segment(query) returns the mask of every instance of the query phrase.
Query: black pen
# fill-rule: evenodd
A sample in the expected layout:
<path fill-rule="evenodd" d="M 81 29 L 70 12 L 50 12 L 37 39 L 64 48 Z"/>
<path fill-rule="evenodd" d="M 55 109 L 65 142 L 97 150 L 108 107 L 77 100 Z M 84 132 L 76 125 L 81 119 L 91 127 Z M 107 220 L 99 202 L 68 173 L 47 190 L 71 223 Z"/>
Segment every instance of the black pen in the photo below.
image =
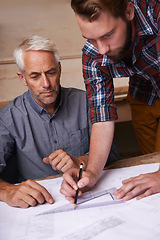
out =
<path fill-rule="evenodd" d="M 74 210 L 76 208 L 78 196 L 79 189 L 77 189 L 74 202 Z M 83 163 L 80 164 L 79 174 L 78 181 L 80 180 L 82 172 Z"/>

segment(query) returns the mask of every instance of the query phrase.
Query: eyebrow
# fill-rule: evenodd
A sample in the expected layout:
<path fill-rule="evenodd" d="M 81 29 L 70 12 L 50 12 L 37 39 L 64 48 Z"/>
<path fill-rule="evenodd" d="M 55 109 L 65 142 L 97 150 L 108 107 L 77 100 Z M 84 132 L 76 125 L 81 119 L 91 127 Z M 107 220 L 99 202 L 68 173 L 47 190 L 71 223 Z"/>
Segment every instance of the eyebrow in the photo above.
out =
<path fill-rule="evenodd" d="M 45 73 L 49 73 L 50 71 L 54 71 L 58 68 L 54 67 L 50 69 L 45 72 Z"/>
<path fill-rule="evenodd" d="M 105 34 L 99 37 L 100 38 L 102 38 L 113 33 L 114 32 L 116 28 L 113 28 L 112 30 Z M 81 36 L 85 39 L 93 40 L 95 39 L 85 37 L 84 35 Z"/>
<path fill-rule="evenodd" d="M 51 71 L 55 71 L 57 69 L 54 67 L 50 69 L 45 72 L 45 73 L 49 73 Z M 30 76 L 38 74 L 42 74 L 39 72 L 32 72 L 28 75 Z"/>

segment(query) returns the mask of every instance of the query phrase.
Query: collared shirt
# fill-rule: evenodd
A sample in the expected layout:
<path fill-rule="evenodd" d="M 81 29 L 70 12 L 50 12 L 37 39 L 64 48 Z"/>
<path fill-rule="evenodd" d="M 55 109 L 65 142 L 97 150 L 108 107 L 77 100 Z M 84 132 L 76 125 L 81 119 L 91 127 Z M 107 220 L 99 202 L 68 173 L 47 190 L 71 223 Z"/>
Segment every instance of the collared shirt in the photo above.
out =
<path fill-rule="evenodd" d="M 116 106 L 114 103 L 114 93 L 113 78 L 130 77 L 129 90 L 131 95 L 136 99 L 152 106 L 157 98 L 160 98 L 160 34 L 159 30 L 160 22 L 160 0 L 132 0 L 134 7 L 135 13 L 136 39 L 134 44 L 132 60 L 132 67 L 127 67 L 123 61 L 119 62 L 111 60 L 105 55 L 99 54 L 98 49 L 93 46 L 90 41 L 87 41 L 83 49 L 83 73 L 85 81 L 87 93 L 91 110 L 91 117 L 92 123 L 102 121 L 117 120 L 117 115 Z"/>
<path fill-rule="evenodd" d="M 76 157 L 86 154 L 89 150 L 89 143 L 91 127 L 91 122 L 89 116 L 89 111 L 86 93 L 81 90 L 70 88 L 61 88 L 61 98 L 59 106 L 52 117 L 49 115 L 48 111 L 38 105 L 32 97 L 29 91 L 13 100 L 11 103 L 0 110 L 0 177 L 2 172 L 9 163 L 9 172 L 12 176 L 13 170 L 10 166 L 13 166 L 15 161 L 17 162 L 17 169 L 19 170 L 20 180 L 33 179 L 39 178 L 61 173 L 62 172 L 53 170 L 50 164 L 45 164 L 42 159 L 48 156 L 57 149 L 62 149 L 70 155 Z M 11 181 L 12 177 L 10 176 Z"/>

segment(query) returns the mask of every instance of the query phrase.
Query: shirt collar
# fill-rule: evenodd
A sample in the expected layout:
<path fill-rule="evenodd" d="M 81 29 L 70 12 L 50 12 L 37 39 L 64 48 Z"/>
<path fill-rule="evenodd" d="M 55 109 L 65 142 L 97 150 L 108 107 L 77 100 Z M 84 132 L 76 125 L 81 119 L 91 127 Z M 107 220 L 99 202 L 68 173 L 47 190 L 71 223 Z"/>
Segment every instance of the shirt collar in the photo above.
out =
<path fill-rule="evenodd" d="M 44 113 L 45 113 L 49 114 L 47 110 L 39 105 L 34 99 L 32 96 L 31 92 L 28 90 L 27 95 L 27 99 L 30 104 L 35 111 L 39 114 L 42 115 Z M 60 100 L 56 110 L 55 111 L 53 116 L 52 117 L 55 115 L 59 108 L 62 102 L 62 96 L 61 92 L 62 90 L 60 85 L 60 90 L 59 92 L 60 96 Z"/>
<path fill-rule="evenodd" d="M 41 114 L 41 113 L 43 109 L 38 103 L 37 105 L 37 103 L 32 96 L 31 92 L 28 90 L 27 95 L 27 99 L 28 101 L 32 107 L 37 113 Z"/>
<path fill-rule="evenodd" d="M 87 41 L 85 45 L 82 50 L 84 54 L 88 55 L 86 56 L 91 56 L 93 58 L 97 57 L 96 58 L 97 63 L 100 60 L 101 63 L 102 61 L 102 66 L 104 65 L 105 66 L 107 64 L 113 64 L 113 60 L 110 59 L 106 56 L 108 55 L 103 55 L 99 54 L 99 52 L 97 48 L 88 40 Z M 103 58 L 103 62 L 102 60 L 102 56 Z"/>
<path fill-rule="evenodd" d="M 134 4 L 135 15 L 135 19 L 136 25 L 137 33 L 139 36 L 152 35 L 154 34 L 152 28 L 149 23 L 148 23 L 146 18 L 142 12 L 140 8 L 137 4 Z M 152 14 L 152 8 L 148 7 L 147 11 L 147 15 L 150 16 L 152 16 L 153 12 Z M 133 3 L 135 2 L 137 1 L 133 1 Z"/>
<path fill-rule="evenodd" d="M 86 55 L 89 55 L 93 57 L 99 54 L 99 52 L 97 48 L 88 40 L 87 40 L 85 45 L 84 46 L 82 50 Z"/>

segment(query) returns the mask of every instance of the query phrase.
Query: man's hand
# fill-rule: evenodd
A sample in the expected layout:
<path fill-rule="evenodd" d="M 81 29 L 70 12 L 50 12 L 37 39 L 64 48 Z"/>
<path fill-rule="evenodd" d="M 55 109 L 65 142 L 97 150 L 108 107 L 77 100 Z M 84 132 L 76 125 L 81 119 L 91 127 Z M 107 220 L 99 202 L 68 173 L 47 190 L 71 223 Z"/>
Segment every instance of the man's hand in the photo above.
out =
<path fill-rule="evenodd" d="M 144 174 L 138 175 L 140 176 L 130 178 L 123 181 L 122 182 L 123 186 L 114 193 L 116 197 L 116 198 L 121 199 L 122 197 L 124 201 L 130 200 L 131 199 L 137 196 L 137 200 L 141 199 L 143 198 L 160 192 L 160 170 L 157 170 L 159 171 L 152 173 Z"/>
<path fill-rule="evenodd" d="M 97 180 L 97 179 L 92 172 L 88 171 L 83 171 L 82 174 L 82 178 L 77 182 L 79 174 L 79 169 L 72 168 L 64 174 L 63 175 L 63 180 L 61 185 L 61 189 L 60 190 L 61 194 L 65 195 L 66 198 L 72 203 L 74 203 L 74 199 L 76 192 L 76 191 L 79 187 L 79 196 L 82 195 L 82 192 L 89 190 L 94 186 Z"/>
<path fill-rule="evenodd" d="M 52 197 L 48 191 L 42 186 L 36 182 L 32 180 L 28 180 L 17 185 L 15 185 L 9 184 L 5 182 L 1 183 L 3 184 L 0 191 L 1 193 L 1 200 L 7 203 L 8 205 L 16 207 L 27 208 L 30 206 L 35 206 L 38 204 L 42 204 L 45 202 L 52 204 L 54 201 Z"/>
<path fill-rule="evenodd" d="M 67 171 L 71 168 L 79 168 L 80 164 L 80 161 L 76 158 L 71 157 L 71 156 L 61 149 L 58 150 L 52 153 L 47 157 L 43 159 L 44 162 L 50 164 L 54 170 L 59 170 L 65 173 Z"/>

